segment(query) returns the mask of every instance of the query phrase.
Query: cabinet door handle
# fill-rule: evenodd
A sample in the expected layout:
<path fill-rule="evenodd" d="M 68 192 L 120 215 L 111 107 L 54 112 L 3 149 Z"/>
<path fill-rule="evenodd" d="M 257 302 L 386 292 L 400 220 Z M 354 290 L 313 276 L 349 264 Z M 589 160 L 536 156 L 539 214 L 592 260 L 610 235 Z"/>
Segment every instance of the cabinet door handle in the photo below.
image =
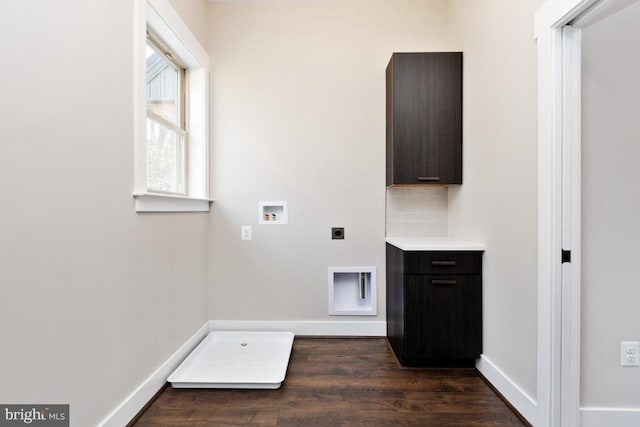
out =
<path fill-rule="evenodd" d="M 431 261 L 431 265 L 434 266 L 456 266 L 456 261 Z"/>
<path fill-rule="evenodd" d="M 421 181 L 439 181 L 440 179 L 440 177 L 420 177 L 420 176 L 416 178 L 418 179 L 416 180 Z"/>
<path fill-rule="evenodd" d="M 366 299 L 366 278 L 365 273 L 360 272 L 362 273 L 359 273 L 359 295 L 360 299 Z"/>
<path fill-rule="evenodd" d="M 455 285 L 457 284 L 457 280 L 450 280 L 436 279 L 432 279 L 431 282 L 434 285 Z"/>

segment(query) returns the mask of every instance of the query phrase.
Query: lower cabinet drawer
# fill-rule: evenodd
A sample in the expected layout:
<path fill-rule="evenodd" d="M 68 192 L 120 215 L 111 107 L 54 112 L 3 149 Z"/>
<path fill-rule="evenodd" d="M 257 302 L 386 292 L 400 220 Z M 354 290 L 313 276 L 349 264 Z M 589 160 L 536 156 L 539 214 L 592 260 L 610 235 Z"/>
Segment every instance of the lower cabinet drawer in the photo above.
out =
<path fill-rule="evenodd" d="M 473 359 L 478 357 L 482 350 L 482 275 L 409 275 L 404 277 L 404 334 L 404 355 L 406 359 Z"/>
<path fill-rule="evenodd" d="M 417 252 L 404 252 L 404 274 L 455 274 L 459 275 L 472 274 L 481 274 L 482 268 L 482 252 L 448 251 L 421 251 Z"/>

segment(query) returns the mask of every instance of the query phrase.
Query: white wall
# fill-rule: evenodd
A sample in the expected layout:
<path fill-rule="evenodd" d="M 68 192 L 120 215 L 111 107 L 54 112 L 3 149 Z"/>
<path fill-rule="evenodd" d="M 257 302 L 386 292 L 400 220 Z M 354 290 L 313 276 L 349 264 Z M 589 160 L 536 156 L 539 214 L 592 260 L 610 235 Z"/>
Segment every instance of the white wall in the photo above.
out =
<path fill-rule="evenodd" d="M 170 3 L 185 23 L 201 45 L 202 47 L 206 48 L 207 42 L 208 23 L 207 19 L 208 7 L 208 0 L 169 0 Z"/>
<path fill-rule="evenodd" d="M 443 0 L 328 0 L 324 1 L 268 1 L 212 2 L 209 9 L 209 52 L 212 62 L 213 209 L 210 235 L 209 314 L 213 320 L 329 320 L 327 304 L 327 270 L 328 266 L 361 265 L 378 267 L 378 320 L 385 320 L 384 276 L 385 184 L 385 68 L 393 51 L 452 50 L 447 1 Z M 289 226 L 257 226 L 258 201 L 286 200 L 289 204 Z M 330 227 L 345 226 L 345 240 L 330 240 Z M 253 225 L 253 241 L 240 241 L 240 226 Z"/>
<path fill-rule="evenodd" d="M 536 393 L 537 197 L 537 131 L 536 46 L 533 36 L 533 13 L 544 2 L 540 0 L 513 1 L 509 0 L 455 0 L 453 7 L 456 27 L 461 29 L 464 55 L 463 114 L 463 186 L 449 188 L 449 236 L 485 242 L 483 296 L 484 355 L 526 393 L 535 399 Z"/>
<path fill-rule="evenodd" d="M 207 321 L 206 305 L 207 243 L 208 222 L 206 214 L 135 214 L 133 196 L 133 84 L 133 3 L 129 0 L 57 0 L 28 0 L 0 3 L 0 34 L 3 42 L 0 76 L 3 82 L 0 109 L 0 193 L 3 198 L 0 220 L 0 335 L 3 345 L 0 354 L 0 403 L 70 403 L 72 427 L 96 425 L 200 327 Z"/>
<path fill-rule="evenodd" d="M 637 101 L 640 97 L 640 83 L 637 78 L 640 67 L 640 2 L 588 28 L 583 31 L 583 71 L 582 164 L 583 168 L 582 193 L 582 245 L 581 406 L 640 408 L 640 368 L 624 368 L 620 366 L 620 341 L 640 341 L 640 325 L 637 306 L 640 299 L 640 283 L 637 268 L 640 251 L 640 193 L 638 189 L 640 174 L 637 164 L 640 157 L 640 121 L 640 107 Z"/>

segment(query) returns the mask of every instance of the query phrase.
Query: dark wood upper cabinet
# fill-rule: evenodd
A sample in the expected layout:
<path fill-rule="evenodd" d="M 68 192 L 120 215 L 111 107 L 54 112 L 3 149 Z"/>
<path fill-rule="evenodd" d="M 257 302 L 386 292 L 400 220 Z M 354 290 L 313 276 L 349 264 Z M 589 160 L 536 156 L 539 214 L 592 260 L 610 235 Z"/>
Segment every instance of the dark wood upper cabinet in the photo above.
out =
<path fill-rule="evenodd" d="M 394 53 L 387 67 L 386 74 L 386 185 L 402 185 L 431 184 L 439 185 L 462 184 L 462 52 L 431 52 L 429 53 Z"/>

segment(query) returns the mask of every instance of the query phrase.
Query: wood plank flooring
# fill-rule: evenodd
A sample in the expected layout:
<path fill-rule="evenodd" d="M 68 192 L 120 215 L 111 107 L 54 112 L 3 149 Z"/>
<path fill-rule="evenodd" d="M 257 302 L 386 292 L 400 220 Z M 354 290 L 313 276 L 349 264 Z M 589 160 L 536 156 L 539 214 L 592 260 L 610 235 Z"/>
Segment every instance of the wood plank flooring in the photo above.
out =
<path fill-rule="evenodd" d="M 286 380 L 279 390 L 173 389 L 169 386 L 162 391 L 158 397 L 133 424 L 137 427 L 154 426 L 258 426 L 301 427 L 308 426 L 331 427 L 478 426 L 526 426 L 515 413 L 491 390 L 474 369 L 411 369 L 399 367 L 384 338 L 295 338 Z"/>

